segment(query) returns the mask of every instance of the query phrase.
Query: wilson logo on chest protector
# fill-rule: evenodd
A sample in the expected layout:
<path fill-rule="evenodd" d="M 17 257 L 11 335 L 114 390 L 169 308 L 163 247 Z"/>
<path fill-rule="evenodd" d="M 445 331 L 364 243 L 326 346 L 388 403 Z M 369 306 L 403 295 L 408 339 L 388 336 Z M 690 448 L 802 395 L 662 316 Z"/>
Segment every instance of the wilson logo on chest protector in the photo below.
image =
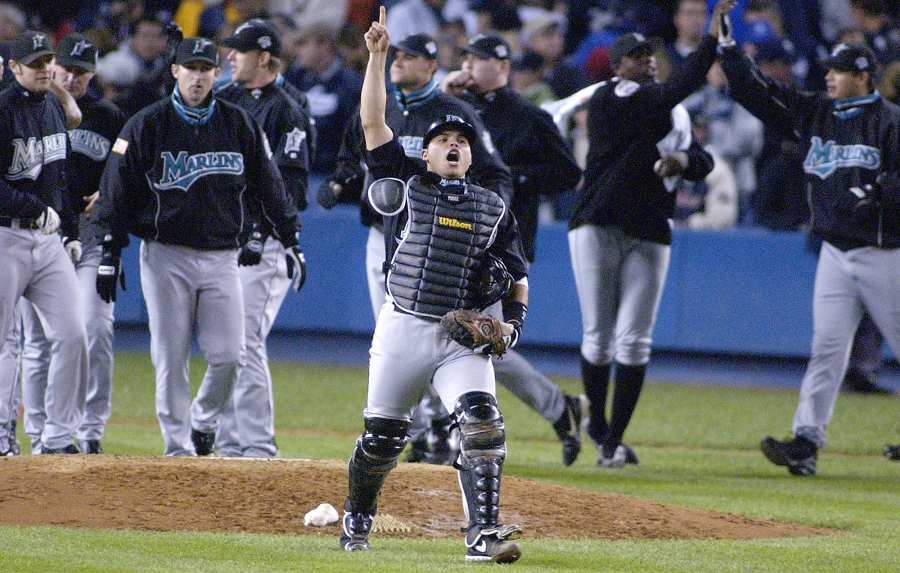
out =
<path fill-rule="evenodd" d="M 243 155 L 238 152 L 208 152 L 188 156 L 187 152 L 181 150 L 175 157 L 169 152 L 162 152 L 163 165 L 162 176 L 159 182 L 155 183 L 154 187 L 159 190 L 179 189 L 186 192 L 197 179 L 208 175 L 240 175 L 244 173 Z"/>
<path fill-rule="evenodd" d="M 440 216 L 438 218 L 438 224 L 442 226 L 470 231 L 474 229 L 472 223 L 466 222 L 461 221 L 455 218 Z"/>
<path fill-rule="evenodd" d="M 832 140 L 824 142 L 819 137 L 813 136 L 811 140 L 811 145 L 803 164 L 805 172 L 817 176 L 822 179 L 826 179 L 839 168 L 846 167 L 858 167 L 873 170 L 880 168 L 880 149 L 873 147 L 859 144 L 839 145 Z"/>

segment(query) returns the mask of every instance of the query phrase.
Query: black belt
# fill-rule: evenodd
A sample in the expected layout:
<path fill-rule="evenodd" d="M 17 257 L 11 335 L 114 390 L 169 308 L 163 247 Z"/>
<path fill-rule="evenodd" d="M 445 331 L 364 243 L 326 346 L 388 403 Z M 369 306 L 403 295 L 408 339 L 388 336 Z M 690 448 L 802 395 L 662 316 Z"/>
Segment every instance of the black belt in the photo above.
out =
<path fill-rule="evenodd" d="M 39 227 L 36 219 L 26 218 L 12 218 L 0 216 L 0 226 L 13 228 L 13 221 L 17 221 L 19 228 L 28 229 L 38 229 Z"/>

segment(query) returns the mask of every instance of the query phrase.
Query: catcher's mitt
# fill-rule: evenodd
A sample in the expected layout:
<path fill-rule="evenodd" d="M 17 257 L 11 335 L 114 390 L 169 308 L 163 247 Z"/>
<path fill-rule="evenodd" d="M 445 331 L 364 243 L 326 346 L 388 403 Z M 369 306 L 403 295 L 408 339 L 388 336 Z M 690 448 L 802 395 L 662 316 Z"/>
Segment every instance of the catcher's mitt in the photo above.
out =
<path fill-rule="evenodd" d="M 451 338 L 458 343 L 479 352 L 502 356 L 508 349 L 514 333 L 514 327 L 495 318 L 472 310 L 458 309 L 447 313 L 442 317 L 441 322 L 442 327 L 447 330 Z"/>

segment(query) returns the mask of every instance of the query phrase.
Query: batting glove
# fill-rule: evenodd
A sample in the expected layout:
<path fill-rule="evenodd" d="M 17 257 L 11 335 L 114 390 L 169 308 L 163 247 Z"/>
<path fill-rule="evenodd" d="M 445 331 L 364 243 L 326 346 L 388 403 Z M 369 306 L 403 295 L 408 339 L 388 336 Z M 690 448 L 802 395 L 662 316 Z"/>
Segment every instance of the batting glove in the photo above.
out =
<path fill-rule="evenodd" d="M 60 218 L 56 211 L 51 207 L 47 207 L 43 213 L 36 220 L 38 227 L 44 235 L 50 235 L 56 232 L 60 225 Z"/>
<path fill-rule="evenodd" d="M 305 257 L 303 252 L 296 246 L 285 248 L 285 253 L 287 265 L 287 272 L 288 278 L 292 280 L 292 288 L 296 291 L 300 291 L 304 286 L 307 274 Z"/>
<path fill-rule="evenodd" d="M 99 296 L 104 302 L 109 303 L 116 301 L 116 295 L 117 281 L 121 284 L 122 289 L 126 290 L 124 274 L 121 267 L 120 249 L 114 245 L 111 235 L 105 235 L 103 243 L 103 251 L 101 260 L 98 266 L 98 272 L 96 282 L 96 289 Z"/>
<path fill-rule="evenodd" d="M 83 252 L 82 242 L 77 239 L 64 238 L 63 240 L 65 251 L 74 264 L 77 264 L 81 259 Z"/>
<path fill-rule="evenodd" d="M 253 229 L 250 234 L 248 241 L 242 246 L 238 258 L 238 266 L 249 266 L 258 265 L 261 260 L 265 239 L 259 231 L 257 225 L 254 225 Z"/>

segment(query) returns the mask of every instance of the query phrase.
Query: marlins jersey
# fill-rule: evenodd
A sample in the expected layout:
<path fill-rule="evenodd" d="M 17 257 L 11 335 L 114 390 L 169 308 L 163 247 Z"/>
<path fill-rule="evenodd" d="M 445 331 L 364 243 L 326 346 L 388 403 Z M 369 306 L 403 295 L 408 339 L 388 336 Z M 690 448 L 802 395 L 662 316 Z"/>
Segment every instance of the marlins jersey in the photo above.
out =
<path fill-rule="evenodd" d="M 765 123 L 800 143 L 808 195 L 812 213 L 813 230 L 831 244 L 843 250 L 866 246 L 900 248 L 900 107 L 886 101 L 877 92 L 861 97 L 833 101 L 823 93 L 805 93 L 779 86 L 763 77 L 739 50 L 724 49 L 722 63 L 735 99 Z M 889 176 L 883 190 L 879 209 L 867 220 L 861 222 L 852 210 L 858 199 L 849 189 L 873 183 L 882 171 Z"/>
<path fill-rule="evenodd" d="M 66 160 L 68 152 L 64 112 L 58 99 L 53 94 L 32 92 L 14 81 L 0 93 L 0 173 L 0 217 L 35 219 L 49 206 L 61 215 L 61 226 L 65 235 L 74 236 L 77 231 L 77 220 L 66 196 Z"/>
<path fill-rule="evenodd" d="M 149 106 L 130 119 L 113 145 L 102 181 L 98 218 L 101 228 L 112 232 L 117 244 L 125 246 L 129 232 L 142 238 L 204 250 L 237 248 L 248 219 L 248 203 L 259 201 L 263 214 L 278 239 L 286 246 L 296 244 L 296 207 L 286 193 L 282 179 L 260 126 L 246 111 L 228 102 L 213 99 L 199 120 L 185 115 L 177 106 L 173 96 Z"/>

